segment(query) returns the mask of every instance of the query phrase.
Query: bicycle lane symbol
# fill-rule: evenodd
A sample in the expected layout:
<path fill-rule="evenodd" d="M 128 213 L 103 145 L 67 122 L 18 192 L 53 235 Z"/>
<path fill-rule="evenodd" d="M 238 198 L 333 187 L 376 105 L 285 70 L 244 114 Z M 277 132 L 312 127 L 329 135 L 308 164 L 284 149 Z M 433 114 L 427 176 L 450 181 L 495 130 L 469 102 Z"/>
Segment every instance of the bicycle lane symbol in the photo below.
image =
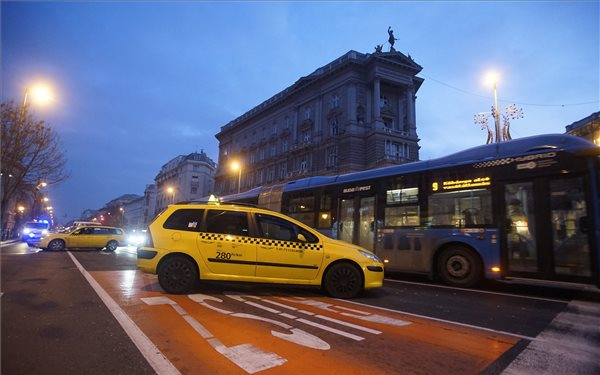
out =
<path fill-rule="evenodd" d="M 167 297 L 156 297 L 142 298 L 143 302 L 149 305 L 169 305 L 203 338 L 219 353 L 245 371 L 251 374 L 285 364 L 288 360 L 275 353 L 265 351 L 249 343 L 228 347 L 226 346 L 199 322 L 174 301 Z M 354 324 L 294 307 L 286 304 L 255 296 L 225 293 L 226 297 L 297 322 L 304 324 L 357 341 L 364 340 L 364 337 L 336 328 L 266 306 L 265 303 L 296 313 L 315 318 L 372 334 L 382 334 L 380 331 Z M 192 300 L 202 306 L 222 314 L 238 318 L 256 320 L 266 322 L 289 331 L 289 334 L 271 330 L 271 334 L 276 337 L 304 347 L 319 350 L 329 350 L 330 346 L 327 342 L 320 338 L 303 330 L 277 320 L 246 313 L 235 312 L 215 306 L 216 303 L 223 304 L 223 300 L 219 298 L 202 294 L 187 295 Z M 361 311 L 342 307 L 311 300 L 282 298 L 282 300 L 297 302 L 316 307 L 345 316 L 357 317 L 364 320 L 400 326 L 407 325 L 412 323 L 393 319 L 381 319 L 382 317 Z M 353 313 L 335 311 L 332 307 L 350 311 Z M 262 303 L 253 302 L 257 300 Z"/>

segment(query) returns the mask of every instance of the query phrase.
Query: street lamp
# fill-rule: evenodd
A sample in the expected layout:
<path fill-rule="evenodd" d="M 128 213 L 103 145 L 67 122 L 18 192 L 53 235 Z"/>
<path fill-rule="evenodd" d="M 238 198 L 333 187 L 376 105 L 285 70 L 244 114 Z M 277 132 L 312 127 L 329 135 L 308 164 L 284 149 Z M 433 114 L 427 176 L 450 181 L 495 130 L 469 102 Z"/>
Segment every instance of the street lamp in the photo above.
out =
<path fill-rule="evenodd" d="M 486 82 L 493 85 L 494 95 L 494 102 L 493 113 L 495 125 L 495 142 L 501 142 L 500 123 L 498 103 L 497 90 L 498 73 L 494 72 L 489 72 L 486 76 Z"/>
<path fill-rule="evenodd" d="M 231 164 L 231 169 L 234 171 L 238 171 L 238 194 L 240 193 L 241 189 L 241 175 L 242 167 L 241 163 L 237 161 L 233 161 Z"/>
<path fill-rule="evenodd" d="M 26 106 L 29 96 L 32 96 L 35 101 L 36 102 L 43 105 L 53 101 L 54 96 L 50 87 L 46 84 L 37 84 L 34 86 L 25 88 L 23 101 L 22 105 L 23 111 Z"/>
<path fill-rule="evenodd" d="M 171 203 L 174 204 L 175 202 L 174 197 L 175 193 L 175 189 L 172 187 L 168 187 L 167 190 L 167 192 L 171 194 Z"/>

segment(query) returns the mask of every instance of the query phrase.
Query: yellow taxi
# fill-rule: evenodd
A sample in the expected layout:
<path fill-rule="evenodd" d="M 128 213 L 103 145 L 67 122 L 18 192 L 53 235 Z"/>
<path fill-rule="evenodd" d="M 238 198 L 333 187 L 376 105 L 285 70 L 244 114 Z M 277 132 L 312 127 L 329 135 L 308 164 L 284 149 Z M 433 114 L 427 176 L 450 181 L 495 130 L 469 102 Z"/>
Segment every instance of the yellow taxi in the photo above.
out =
<path fill-rule="evenodd" d="M 355 245 L 327 237 L 294 219 L 274 211 L 238 205 L 188 204 L 171 205 L 150 224 L 147 233 L 146 245 L 137 249 L 138 267 L 143 271 L 158 275 L 159 284 L 167 293 L 180 294 L 188 293 L 202 280 L 219 280 L 321 286 L 327 294 L 337 298 L 351 298 L 357 296 L 362 290 L 381 287 L 383 282 L 384 266 L 380 259 L 370 251 Z"/>
<path fill-rule="evenodd" d="M 36 246 L 46 250 L 63 250 L 69 248 L 94 248 L 100 250 L 104 248 L 108 251 L 114 251 L 119 246 L 126 245 L 126 236 L 123 229 L 109 226 L 91 225 L 82 225 L 70 227 L 58 233 L 49 234 L 41 239 Z"/>

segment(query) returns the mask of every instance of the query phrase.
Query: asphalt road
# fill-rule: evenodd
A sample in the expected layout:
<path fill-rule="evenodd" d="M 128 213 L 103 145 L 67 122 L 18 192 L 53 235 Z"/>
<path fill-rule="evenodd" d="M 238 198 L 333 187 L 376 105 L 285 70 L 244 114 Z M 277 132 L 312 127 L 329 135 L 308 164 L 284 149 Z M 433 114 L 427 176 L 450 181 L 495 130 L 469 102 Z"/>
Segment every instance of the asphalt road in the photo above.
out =
<path fill-rule="evenodd" d="M 136 272 L 134 249 L 120 248 L 114 253 L 78 250 L 70 252 L 41 252 L 20 243 L 3 244 L 1 251 L 2 374 L 169 374 L 240 373 L 294 374 L 324 372 L 336 374 L 497 374 L 512 375 L 536 373 L 553 374 L 595 374 L 600 372 L 596 359 L 600 354 L 600 294 L 549 288 L 536 288 L 495 283 L 478 290 L 449 288 L 419 280 L 386 279 L 384 288 L 366 293 L 351 301 L 334 300 L 311 288 L 215 282 L 205 283 L 198 292 L 187 296 L 165 295 L 153 277 Z"/>

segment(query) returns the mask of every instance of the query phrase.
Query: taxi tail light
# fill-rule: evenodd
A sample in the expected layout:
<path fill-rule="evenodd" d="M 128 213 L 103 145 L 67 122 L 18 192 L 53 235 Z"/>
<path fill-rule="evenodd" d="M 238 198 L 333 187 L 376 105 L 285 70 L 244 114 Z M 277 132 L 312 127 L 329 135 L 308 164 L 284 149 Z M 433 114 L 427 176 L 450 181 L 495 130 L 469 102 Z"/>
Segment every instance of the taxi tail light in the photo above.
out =
<path fill-rule="evenodd" d="M 145 233 L 145 238 L 144 245 L 148 247 L 154 247 L 151 231 L 149 227 L 147 227 L 147 229 Z"/>

